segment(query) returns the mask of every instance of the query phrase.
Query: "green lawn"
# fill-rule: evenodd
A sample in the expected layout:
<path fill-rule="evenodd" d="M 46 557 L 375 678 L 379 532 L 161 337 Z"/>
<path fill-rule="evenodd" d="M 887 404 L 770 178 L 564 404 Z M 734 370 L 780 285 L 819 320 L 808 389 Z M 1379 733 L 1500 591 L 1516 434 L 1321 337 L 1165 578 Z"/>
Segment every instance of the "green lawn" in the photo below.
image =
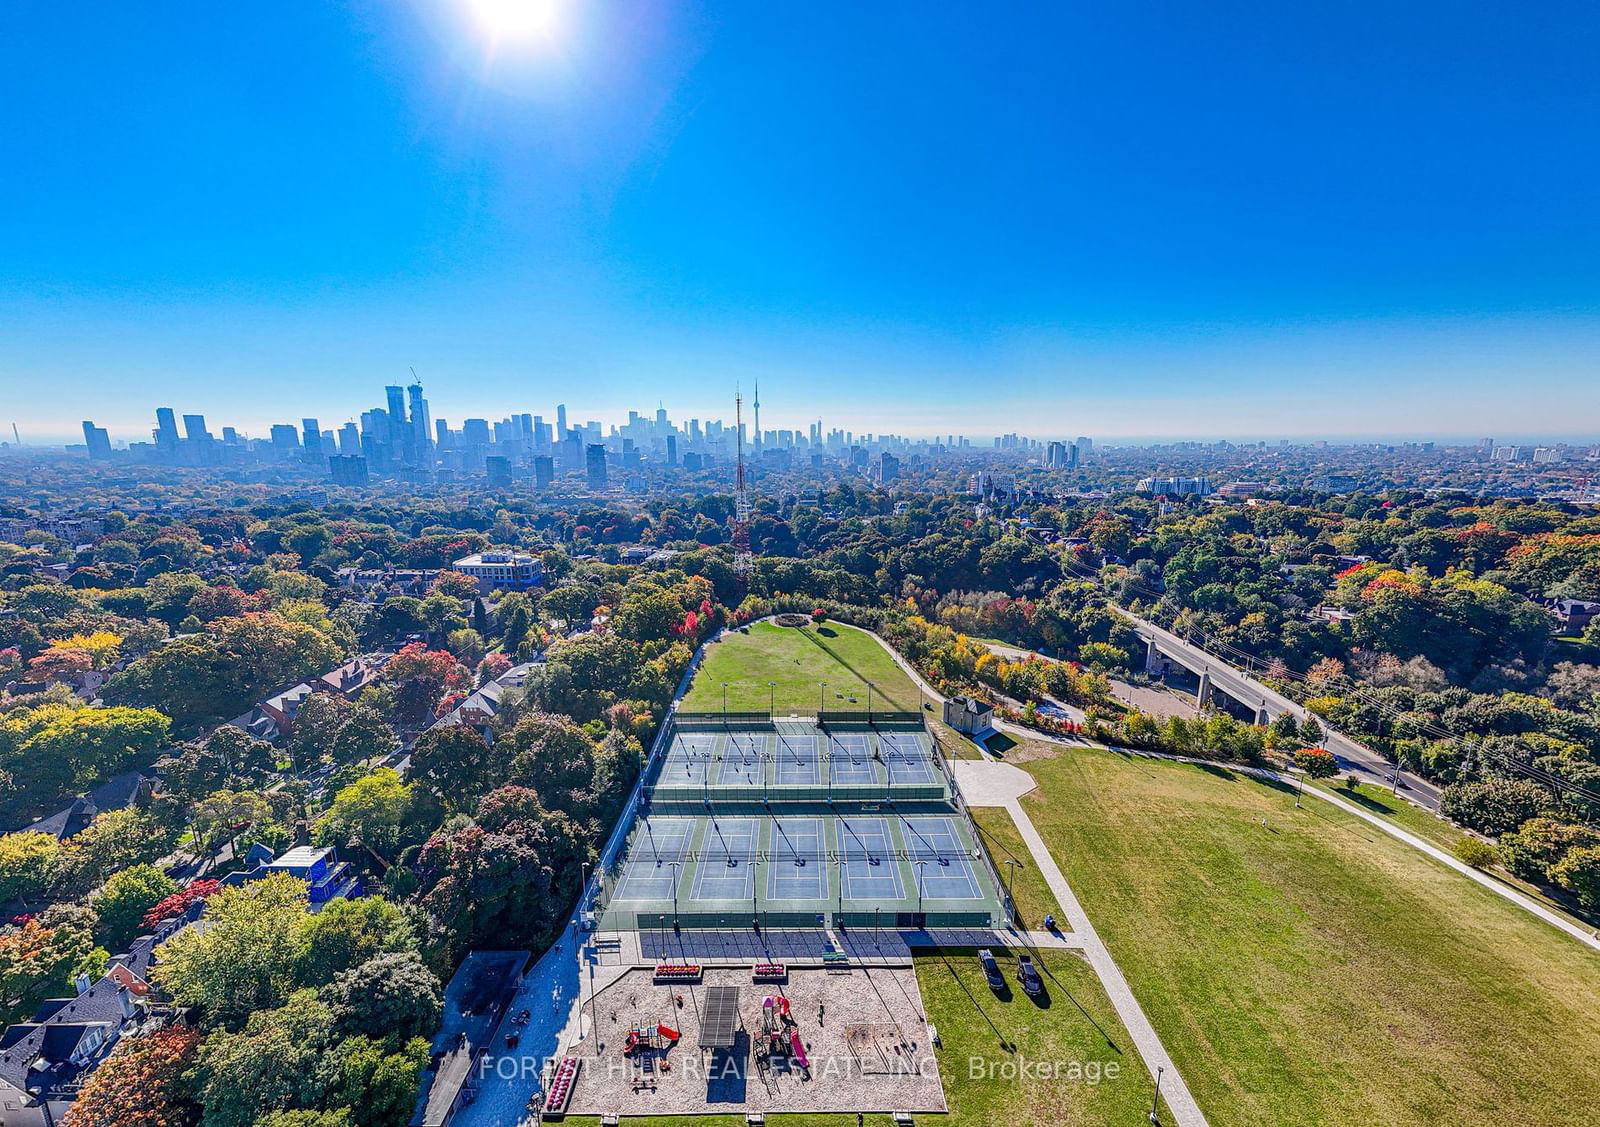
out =
<path fill-rule="evenodd" d="M 1064 914 L 1021 837 L 1008 811 L 998 807 L 974 807 L 970 810 L 983 843 L 1002 879 L 1009 882 L 1020 924 L 1029 929 L 1042 929 L 1044 917 L 1049 914 L 1063 920 Z"/>
<path fill-rule="evenodd" d="M 844 624 L 826 623 L 819 627 L 784 628 L 765 621 L 752 626 L 747 633 L 731 632 L 709 649 L 681 707 L 688 711 L 720 711 L 723 706 L 723 683 L 727 685 L 726 699 L 728 710 L 766 710 L 773 701 L 778 712 L 815 713 L 821 700 L 830 709 L 867 709 L 869 685 L 873 709 L 918 711 L 922 701 L 916 686 L 872 635 Z"/>
<path fill-rule="evenodd" d="M 921 1123 L 954 1127 L 1021 1127 L 1033 1124 L 1062 1124 L 1079 1127 L 1145 1123 L 1155 1087 L 1089 965 L 1071 952 L 1051 951 L 1036 959 L 1046 983 L 1046 998 L 1038 1005 L 1014 988 L 999 997 L 987 987 L 975 954 L 934 954 L 917 957 L 918 980 L 929 1020 L 938 1028 L 942 1045 L 936 1053 L 950 1114 L 918 1117 Z M 743 1116 L 627 1118 L 627 1127 L 739 1127 Z M 767 1120 L 779 1127 L 855 1127 L 855 1115 L 775 1115 Z M 1008 981 L 1014 982 L 1014 962 L 998 949 L 996 953 Z M 889 1115 L 866 1115 L 868 1127 L 886 1127 Z M 593 1126 L 595 1119 L 571 1118 L 566 1122 Z M 1029 1067 L 1027 1078 L 1018 1078 L 1022 1061 Z M 1172 1122 L 1163 1104 L 1163 1121 Z"/>
<path fill-rule="evenodd" d="M 1179 765 L 1084 748 L 1024 763 L 1042 785 L 1023 801 L 1211 1122 L 1221 1124 L 1591 1123 L 1600 1082 L 1600 956 L 1456 873 L 1356 818 L 1312 800 L 1295 810 L 1291 791 L 1219 768 Z"/>
<path fill-rule="evenodd" d="M 1462 840 L 1470 835 L 1443 818 L 1395 796 L 1386 788 L 1368 783 L 1358 783 L 1354 793 L 1341 783 L 1337 785 L 1313 784 L 1440 848 L 1451 850 Z M 1593 929 L 1600 925 L 1600 919 L 1576 906 L 1556 899 L 1540 886 L 1517 877 L 1497 866 L 1485 870 L 1485 874 L 1528 897 L 1544 907 L 1561 915 L 1578 926 Z"/>

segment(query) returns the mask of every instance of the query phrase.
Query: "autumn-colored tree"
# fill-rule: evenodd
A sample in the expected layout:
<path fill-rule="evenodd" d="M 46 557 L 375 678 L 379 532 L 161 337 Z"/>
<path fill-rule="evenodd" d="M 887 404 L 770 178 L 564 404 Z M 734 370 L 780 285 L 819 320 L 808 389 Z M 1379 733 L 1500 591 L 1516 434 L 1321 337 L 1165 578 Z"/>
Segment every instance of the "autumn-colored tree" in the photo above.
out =
<path fill-rule="evenodd" d="M 63 1127 L 192 1127 L 200 1121 L 200 1106 L 191 1098 L 186 1076 L 194 1061 L 200 1040 L 199 1032 L 182 1026 L 169 1026 L 148 1035 L 123 1038 L 116 1051 L 91 1074 L 62 1121 Z"/>
<path fill-rule="evenodd" d="M 214 879 L 196 881 L 185 888 L 163 898 L 150 908 L 142 920 L 142 928 L 152 931 L 165 921 L 177 918 L 182 915 L 196 902 L 203 902 L 218 892 L 221 887 L 221 881 Z"/>

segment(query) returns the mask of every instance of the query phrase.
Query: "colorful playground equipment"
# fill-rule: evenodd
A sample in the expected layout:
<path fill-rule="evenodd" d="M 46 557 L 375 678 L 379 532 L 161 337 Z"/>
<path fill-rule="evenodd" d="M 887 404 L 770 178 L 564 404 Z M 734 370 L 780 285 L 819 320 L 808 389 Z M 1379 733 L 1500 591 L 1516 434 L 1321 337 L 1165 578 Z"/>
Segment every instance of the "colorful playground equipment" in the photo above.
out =
<path fill-rule="evenodd" d="M 633 1028 L 626 1035 L 622 1051 L 626 1056 L 645 1049 L 666 1051 L 671 1049 L 681 1037 L 681 1032 L 660 1022 L 653 1028 L 647 1025 Z"/>

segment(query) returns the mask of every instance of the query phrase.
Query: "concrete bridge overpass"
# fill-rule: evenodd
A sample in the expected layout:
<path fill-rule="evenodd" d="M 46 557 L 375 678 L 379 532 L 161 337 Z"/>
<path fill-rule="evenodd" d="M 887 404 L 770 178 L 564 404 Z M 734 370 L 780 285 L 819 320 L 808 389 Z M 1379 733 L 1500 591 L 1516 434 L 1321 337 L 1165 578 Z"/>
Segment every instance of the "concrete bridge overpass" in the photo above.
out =
<path fill-rule="evenodd" d="M 1255 713 L 1255 723 L 1263 725 L 1286 713 L 1305 721 L 1311 714 L 1305 708 L 1245 671 L 1179 636 L 1113 604 L 1107 604 L 1125 618 L 1146 643 L 1146 671 L 1160 672 L 1170 664 L 1179 666 L 1199 677 L 1198 706 L 1206 708 L 1215 693 L 1221 692 Z M 1326 721 L 1318 718 L 1327 735 L 1323 745 L 1336 756 L 1342 767 L 1367 777 L 1363 780 L 1391 786 L 1396 767 L 1373 750 L 1328 727 Z M 1437 810 L 1440 791 L 1433 784 L 1408 772 L 1400 772 L 1399 785 L 1408 797 L 1429 809 Z"/>

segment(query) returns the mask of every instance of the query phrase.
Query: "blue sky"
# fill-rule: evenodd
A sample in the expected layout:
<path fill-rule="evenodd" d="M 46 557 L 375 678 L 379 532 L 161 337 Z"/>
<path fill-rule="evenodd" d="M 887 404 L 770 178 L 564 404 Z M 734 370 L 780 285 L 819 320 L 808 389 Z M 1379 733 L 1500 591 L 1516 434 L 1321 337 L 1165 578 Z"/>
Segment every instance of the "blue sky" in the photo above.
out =
<path fill-rule="evenodd" d="M 146 429 L 158 402 L 253 430 L 313 412 L 330 426 L 373 404 L 415 365 L 438 414 L 450 419 L 520 410 L 601 418 L 664 401 L 675 416 L 729 414 L 732 384 L 760 379 L 767 425 L 827 424 L 912 433 L 1254 436 L 1329 434 L 1600 434 L 1600 66 L 1600 10 L 1590 3 L 1004 4 L 552 0 L 550 35 L 505 41 L 473 0 L 277 4 L 10 4 L 0 8 L 0 422 L 65 435 L 87 414 L 126 437 Z"/>

